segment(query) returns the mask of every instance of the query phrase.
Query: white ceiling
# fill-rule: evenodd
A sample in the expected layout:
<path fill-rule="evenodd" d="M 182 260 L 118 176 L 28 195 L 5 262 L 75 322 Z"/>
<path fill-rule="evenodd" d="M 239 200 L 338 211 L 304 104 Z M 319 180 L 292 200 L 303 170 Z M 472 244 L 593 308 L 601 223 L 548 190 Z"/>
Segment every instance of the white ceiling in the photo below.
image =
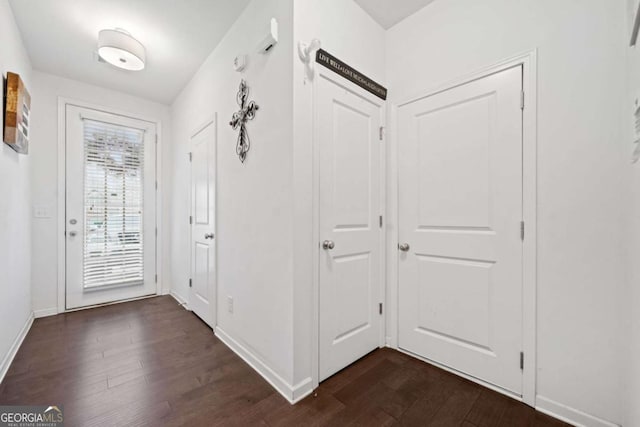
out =
<path fill-rule="evenodd" d="M 151 100 L 168 104 L 174 99 L 209 54 L 219 42 L 250 0 L 18 0 L 10 0 L 11 6 L 33 65 L 35 69 L 139 96 Z M 95 55 L 98 31 L 104 28 L 123 28 L 146 46 L 147 65 L 145 70 L 137 72 L 119 70 L 105 63 L 98 63 Z"/>
<path fill-rule="evenodd" d="M 360 6 L 380 24 L 383 28 L 388 29 L 394 25 L 428 5 L 435 0 L 355 0 Z"/>

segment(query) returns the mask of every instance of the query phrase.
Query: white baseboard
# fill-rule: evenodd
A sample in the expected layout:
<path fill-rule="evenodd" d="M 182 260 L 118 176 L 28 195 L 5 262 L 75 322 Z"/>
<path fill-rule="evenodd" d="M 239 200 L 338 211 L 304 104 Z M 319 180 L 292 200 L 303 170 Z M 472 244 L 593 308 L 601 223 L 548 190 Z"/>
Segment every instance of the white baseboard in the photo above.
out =
<path fill-rule="evenodd" d="M 311 376 L 296 384 L 292 389 L 292 398 L 291 403 L 294 404 L 300 401 L 306 397 L 313 392 L 312 380 Z"/>
<path fill-rule="evenodd" d="M 25 324 L 15 339 L 10 348 L 9 351 L 4 357 L 0 366 L 0 384 L 3 380 L 8 371 L 10 366 L 32 325 L 34 320 L 34 316 L 33 312 L 31 312 Z"/>
<path fill-rule="evenodd" d="M 586 413 L 570 407 L 542 396 L 538 395 L 536 398 L 536 410 L 575 426 L 580 427 L 619 427 L 621 425 L 607 421 Z"/>
<path fill-rule="evenodd" d="M 235 340 L 219 327 L 215 327 L 215 335 L 250 366 L 257 372 L 289 402 L 293 404 L 302 399 L 312 392 L 311 378 L 306 379 L 294 386 L 292 386 L 261 360 L 250 350 Z"/>
<path fill-rule="evenodd" d="M 42 318 L 57 315 L 58 313 L 57 307 L 52 307 L 52 308 L 37 310 L 34 311 L 34 318 Z"/>
<path fill-rule="evenodd" d="M 184 298 L 179 294 L 172 290 L 171 292 L 170 290 L 170 295 L 177 301 L 179 305 L 183 306 L 186 310 L 190 310 L 190 308 L 188 306 L 187 300 Z"/>

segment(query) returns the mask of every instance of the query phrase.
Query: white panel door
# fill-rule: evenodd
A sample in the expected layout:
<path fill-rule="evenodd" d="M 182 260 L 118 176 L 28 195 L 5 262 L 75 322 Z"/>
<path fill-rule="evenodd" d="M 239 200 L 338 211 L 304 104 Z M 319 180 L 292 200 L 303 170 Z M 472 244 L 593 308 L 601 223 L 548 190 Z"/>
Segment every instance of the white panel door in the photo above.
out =
<path fill-rule="evenodd" d="M 516 67 L 402 106 L 398 110 L 399 184 L 399 334 L 399 347 L 517 394 L 522 393 L 522 373 L 520 367 L 520 354 L 522 347 L 522 246 L 520 225 L 522 218 L 522 112 L 521 108 L 522 68 Z"/>
<path fill-rule="evenodd" d="M 216 144 L 216 129 L 215 122 L 211 122 L 198 132 L 191 139 L 191 182 L 192 188 L 191 199 L 192 203 L 191 257 L 191 272 L 189 303 L 189 308 L 211 327 L 215 327 L 215 318 L 214 314 L 215 300 L 216 255 L 215 232 Z"/>
<path fill-rule="evenodd" d="M 71 309 L 156 294 L 156 129 L 153 123 L 71 105 L 66 105 L 66 308 Z"/>
<path fill-rule="evenodd" d="M 379 129 L 383 112 L 382 105 L 358 92 L 341 87 L 320 74 L 317 89 L 317 128 L 319 159 L 319 232 L 320 239 L 319 282 L 320 309 L 319 376 L 320 382 L 378 347 L 380 342 L 380 240 L 381 232 L 379 224 L 380 206 L 380 150 Z"/>

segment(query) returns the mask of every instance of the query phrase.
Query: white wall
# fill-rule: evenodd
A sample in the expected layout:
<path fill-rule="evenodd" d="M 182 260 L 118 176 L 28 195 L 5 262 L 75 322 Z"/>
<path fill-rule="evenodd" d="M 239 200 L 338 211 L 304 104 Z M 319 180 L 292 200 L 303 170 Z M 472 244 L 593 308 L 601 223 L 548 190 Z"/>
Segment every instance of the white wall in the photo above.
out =
<path fill-rule="evenodd" d="M 11 347 L 31 315 L 31 229 L 30 225 L 31 211 L 29 175 L 29 165 L 32 160 L 32 155 L 19 155 L 3 142 L 0 142 L 0 371 L 4 366 L 3 362 L 10 351 Z M 33 85 L 30 60 L 25 50 L 11 10 L 8 1 L 0 0 L 0 72 L 5 79 L 8 71 L 19 73 L 28 90 L 33 94 Z M 30 142 L 32 148 L 40 142 L 32 136 Z M 3 114 L 0 118 L 0 128 L 4 129 Z"/>
<path fill-rule="evenodd" d="M 294 113 L 293 125 L 294 129 L 293 164 L 295 204 L 294 209 L 294 292 L 293 297 L 295 350 L 294 384 L 305 384 L 310 380 L 312 367 L 312 326 L 313 256 L 318 254 L 313 251 L 313 212 L 312 151 L 313 83 L 305 78 L 305 67 L 298 58 L 297 45 L 300 41 L 307 43 L 316 38 L 320 40 L 324 49 L 369 77 L 381 83 L 385 84 L 385 31 L 354 2 L 341 0 L 294 0 L 294 61 L 293 65 Z"/>
<path fill-rule="evenodd" d="M 190 135 L 213 115 L 217 113 L 217 250 L 218 284 L 217 325 L 221 331 L 245 349 L 253 361 L 283 384 L 282 392 L 289 394 L 292 378 L 292 218 L 292 59 L 292 0 L 253 0 L 172 105 L 173 141 L 173 200 L 171 245 L 172 277 L 172 291 L 188 300 L 188 279 L 190 275 L 189 247 L 190 173 L 188 158 Z M 236 95 L 239 83 L 244 77 L 251 91 L 249 97 L 259 105 L 256 117 L 247 125 L 252 148 L 242 165 L 235 153 L 237 134 L 228 124 L 233 113 L 238 110 Z M 266 33 L 272 16 L 279 22 L 279 43 L 266 55 L 257 54 L 257 45 Z M 241 74 L 234 71 L 232 67 L 234 56 L 245 53 L 249 55 L 247 69 Z M 227 295 L 234 298 L 234 314 L 227 312 Z"/>
<path fill-rule="evenodd" d="M 134 116 L 161 121 L 161 133 L 159 141 L 159 153 L 166 162 L 170 159 L 170 146 L 169 141 L 171 133 L 169 107 L 119 92 L 40 72 L 34 71 L 33 75 L 32 106 L 32 134 L 36 143 L 32 144 L 31 159 L 32 163 L 31 182 L 32 201 L 34 206 L 46 207 L 50 214 L 50 218 L 34 218 L 32 243 L 33 251 L 32 282 L 33 308 L 37 315 L 57 313 L 58 300 L 57 276 L 58 272 L 58 248 L 57 244 L 58 224 L 58 98 L 63 97 L 103 107 Z M 163 202 L 162 223 L 159 228 L 160 232 L 160 240 L 169 235 L 170 211 L 170 199 L 165 191 Z M 169 292 L 170 263 L 165 261 L 159 274 L 159 283 L 165 287 L 159 291 Z M 168 168 L 161 168 L 165 173 L 159 176 L 159 184 L 162 189 L 170 190 Z M 165 252 L 161 258 L 168 261 L 169 253 L 168 245 L 164 245 Z"/>
<path fill-rule="evenodd" d="M 628 308 L 630 325 L 629 332 L 629 350 L 624 353 L 628 355 L 629 370 L 626 375 L 627 381 L 627 419 L 626 426 L 640 426 L 640 406 L 637 401 L 640 396 L 640 234 L 636 231 L 640 229 L 640 162 L 631 166 L 630 210 L 629 239 L 629 271 L 630 275 L 629 286 L 629 301 Z M 628 97 L 624 99 L 623 115 L 629 121 L 627 150 L 630 154 L 633 149 L 631 141 L 635 140 L 634 131 L 633 110 L 640 105 L 640 42 L 634 47 L 628 49 Z M 628 12 L 629 22 L 628 28 L 630 33 L 640 1 L 636 0 L 628 0 L 629 8 Z"/>
<path fill-rule="evenodd" d="M 624 213 L 629 145 L 623 142 L 621 110 L 625 87 L 626 5 L 608 0 L 531 0 L 523 1 L 501 0 L 437 0 L 429 6 L 389 30 L 387 44 L 387 73 L 392 101 L 397 102 L 522 52 L 538 48 L 538 285 L 537 342 L 538 360 L 537 383 L 538 405 L 561 409 L 564 416 L 580 416 L 579 411 L 592 415 L 589 423 L 599 423 L 598 419 L 618 423 L 622 421 L 624 393 L 622 379 L 621 356 L 626 338 L 623 326 L 626 291 L 625 257 L 626 245 Z M 556 403 L 570 408 L 555 407 Z"/>

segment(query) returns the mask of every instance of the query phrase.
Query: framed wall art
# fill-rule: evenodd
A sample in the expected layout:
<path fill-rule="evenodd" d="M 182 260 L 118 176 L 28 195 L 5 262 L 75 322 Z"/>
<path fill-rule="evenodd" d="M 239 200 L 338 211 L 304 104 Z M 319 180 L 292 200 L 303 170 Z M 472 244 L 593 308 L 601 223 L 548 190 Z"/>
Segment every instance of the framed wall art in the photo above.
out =
<path fill-rule="evenodd" d="M 6 76 L 4 114 L 4 142 L 17 152 L 23 154 L 27 154 L 29 145 L 29 132 L 31 101 L 30 95 L 19 75 L 15 73 L 8 72 Z"/>

